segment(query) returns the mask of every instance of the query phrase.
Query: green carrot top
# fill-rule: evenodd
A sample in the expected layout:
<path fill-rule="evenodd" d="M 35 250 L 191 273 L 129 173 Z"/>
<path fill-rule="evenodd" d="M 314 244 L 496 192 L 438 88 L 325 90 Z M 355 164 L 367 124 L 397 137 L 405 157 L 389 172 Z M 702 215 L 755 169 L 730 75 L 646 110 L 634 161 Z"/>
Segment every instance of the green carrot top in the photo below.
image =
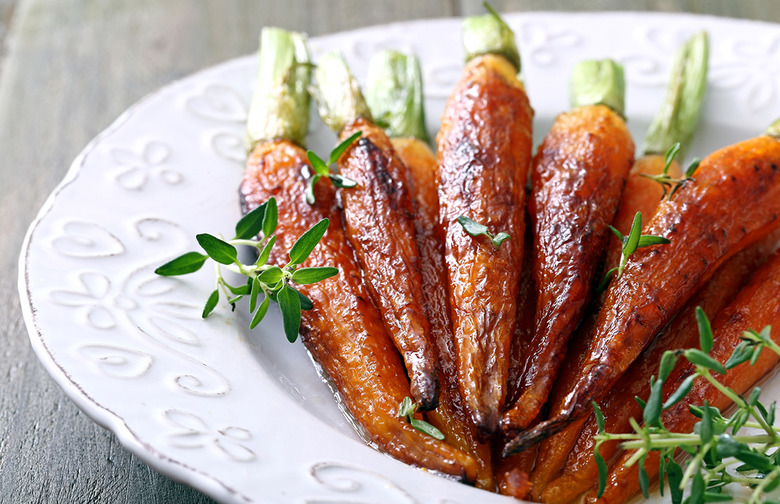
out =
<path fill-rule="evenodd" d="M 413 137 L 428 142 L 428 136 L 425 125 L 425 117 L 423 100 L 422 77 L 419 61 L 415 55 L 409 55 L 393 50 L 382 50 L 373 55 L 370 61 L 365 96 L 372 114 L 376 123 L 384 128 L 390 137 Z"/>
<path fill-rule="evenodd" d="M 709 46 L 706 32 L 698 32 L 677 50 L 673 64 L 665 98 L 659 111 L 650 125 L 644 141 L 644 154 L 663 154 L 676 143 L 680 143 L 681 151 L 685 151 L 689 145 L 697 127 L 706 88 Z"/>
<path fill-rule="evenodd" d="M 310 59 L 305 35 L 276 28 L 264 28 L 261 33 L 258 60 L 257 80 L 250 107 L 247 123 L 247 142 L 250 149 L 260 142 L 283 138 L 291 140 L 300 145 L 304 144 L 308 126 L 309 110 L 309 95 L 307 90 L 310 80 Z"/>
<path fill-rule="evenodd" d="M 570 101 L 572 107 L 601 104 L 609 107 L 616 113 L 625 118 L 624 107 L 625 84 L 622 66 L 610 59 L 603 60 L 586 60 L 575 65 L 570 82 Z"/>
<path fill-rule="evenodd" d="M 486 9 L 490 12 L 484 15 L 465 18 L 463 24 L 463 43 L 467 62 L 475 57 L 484 54 L 496 54 L 504 56 L 516 69 L 519 74 L 521 67 L 521 61 L 514 34 L 511 29 L 495 10 L 485 3 Z"/>
<path fill-rule="evenodd" d="M 337 52 L 330 52 L 323 56 L 318 62 L 314 71 L 314 83 L 310 90 L 317 104 L 321 118 L 330 129 L 337 133 L 341 132 L 347 124 L 361 118 L 372 119 L 371 113 L 360 89 L 358 82 L 352 74 L 343 56 Z"/>

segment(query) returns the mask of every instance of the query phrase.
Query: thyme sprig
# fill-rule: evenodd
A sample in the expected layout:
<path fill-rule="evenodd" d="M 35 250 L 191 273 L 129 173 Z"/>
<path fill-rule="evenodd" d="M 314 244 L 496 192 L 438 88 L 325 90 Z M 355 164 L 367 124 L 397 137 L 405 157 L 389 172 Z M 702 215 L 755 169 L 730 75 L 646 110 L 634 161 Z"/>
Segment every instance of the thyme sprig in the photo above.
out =
<path fill-rule="evenodd" d="M 405 417 L 412 427 L 439 440 L 444 440 L 445 436 L 441 431 L 426 421 L 417 419 L 412 416 L 416 413 L 417 405 L 410 397 L 406 396 L 402 401 L 399 407 L 398 415 L 403 418 Z"/>
<path fill-rule="evenodd" d="M 698 158 L 694 158 L 687 168 L 682 178 L 675 178 L 670 176 L 668 172 L 673 161 L 682 147 L 679 141 L 669 148 L 665 154 L 665 166 L 662 174 L 654 175 L 642 173 L 640 176 L 653 180 L 660 184 L 664 190 L 660 200 L 667 198 L 671 199 L 678 190 L 686 183 L 693 180 L 692 175 L 698 167 L 701 160 Z"/>
<path fill-rule="evenodd" d="M 643 425 L 632 418 L 633 434 L 606 434 L 604 418 L 597 404 L 593 402 L 598 428 L 594 454 L 599 473 L 598 496 L 602 495 L 606 487 L 607 465 L 599 453 L 600 445 L 608 441 L 620 441 L 622 450 L 635 450 L 625 466 L 638 464 L 639 482 L 642 493 L 648 497 L 650 479 L 643 462 L 650 452 L 660 452 L 659 476 L 661 496 L 667 480 L 673 504 L 730 501 L 734 498 L 723 491 L 728 485 L 736 483 L 753 489 L 748 504 L 778 502 L 766 498 L 766 494 L 780 486 L 780 441 L 780 427 L 775 427 L 776 413 L 775 403 L 766 406 L 760 402 L 760 387 L 755 387 L 746 398 L 718 381 L 712 372 L 723 375 L 730 369 L 744 362 L 755 363 L 762 350 L 768 348 L 780 355 L 780 348 L 770 337 L 771 328 L 767 326 L 759 332 L 752 330 L 743 332 L 742 340 L 724 365 L 709 355 L 713 347 L 713 333 L 706 315 L 699 306 L 696 312 L 701 348 L 668 351 L 662 356 L 657 377 L 650 377 L 651 391 L 647 401 L 637 400 L 643 407 Z M 691 433 L 670 432 L 663 424 L 662 413 L 684 399 L 692 389 L 695 381 L 704 379 L 735 404 L 736 410 L 729 418 L 707 403 L 689 406 L 690 412 L 700 419 Z M 663 386 L 681 356 L 694 365 L 694 370 L 664 402 L 662 395 Z M 758 429 L 758 433 L 741 431 L 744 427 Z M 690 483 L 689 496 L 684 500 L 685 487 Z M 681 463 L 677 461 L 686 453 L 689 457 Z"/>
<path fill-rule="evenodd" d="M 491 233 L 489 229 L 486 225 L 479 223 L 463 215 L 461 215 L 456 218 L 457 221 L 469 235 L 476 237 L 481 236 L 487 236 L 496 249 L 499 249 L 503 242 L 511 236 L 505 232 L 499 232 L 496 234 Z"/>
<path fill-rule="evenodd" d="M 310 162 L 313 173 L 309 180 L 306 191 L 306 199 L 309 204 L 313 205 L 315 202 L 314 187 L 319 179 L 324 176 L 329 178 L 334 186 L 338 188 L 351 188 L 356 186 L 357 182 L 353 180 L 336 173 L 331 172 L 330 167 L 337 162 L 341 155 L 362 135 L 362 131 L 358 131 L 337 145 L 330 153 L 327 162 L 320 158 L 316 153 L 311 150 L 307 150 L 307 156 Z"/>
<path fill-rule="evenodd" d="M 626 266 L 629 257 L 639 248 L 655 245 L 671 243 L 669 239 L 663 237 L 652 235 L 642 235 L 642 216 L 641 212 L 636 212 L 629 234 L 624 236 L 621 232 L 612 226 L 608 227 L 622 243 L 622 250 L 621 259 L 619 265 L 607 271 L 604 278 L 598 288 L 598 292 L 602 292 L 606 287 L 613 276 L 620 277 Z"/>
<path fill-rule="evenodd" d="M 278 210 L 276 201 L 273 197 L 242 217 L 236 225 L 234 238 L 227 240 L 205 233 L 195 236 L 205 254 L 198 252 L 188 252 L 157 268 L 155 272 L 162 276 L 179 276 L 199 271 L 209 257 L 215 262 L 216 286 L 209 296 L 201 315 L 205 319 L 216 307 L 222 294 L 235 310 L 236 302 L 249 295 L 249 312 L 253 314 L 249 327 L 254 328 L 262 321 L 268 310 L 271 301 L 278 303 L 281 311 L 285 335 L 291 343 L 297 339 L 300 326 L 301 312 L 312 308 L 312 302 L 294 287 L 291 282 L 302 285 L 315 283 L 338 274 L 338 269 L 333 267 L 299 267 L 309 256 L 328 228 L 329 220 L 323 219 L 302 234 L 288 251 L 289 262 L 282 267 L 267 264 L 276 239 L 275 233 L 278 220 Z M 239 258 L 237 246 L 247 246 L 253 248 L 257 254 L 257 258 L 252 264 L 244 264 Z M 246 277 L 245 284 L 233 285 L 227 282 L 222 273 L 222 268 Z"/>

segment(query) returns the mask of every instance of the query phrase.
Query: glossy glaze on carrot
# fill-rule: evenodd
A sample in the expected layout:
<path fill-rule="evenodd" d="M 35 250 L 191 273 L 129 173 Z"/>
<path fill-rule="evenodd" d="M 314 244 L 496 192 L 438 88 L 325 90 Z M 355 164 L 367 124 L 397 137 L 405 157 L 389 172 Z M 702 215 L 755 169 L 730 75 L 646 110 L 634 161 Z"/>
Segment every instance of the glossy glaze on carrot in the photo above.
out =
<path fill-rule="evenodd" d="M 524 189 L 531 158 L 532 135 L 531 122 L 533 113 L 522 85 L 516 76 L 516 68 L 503 57 L 487 54 L 470 60 L 445 107 L 437 143 L 440 212 L 439 225 L 445 245 L 445 256 L 448 274 L 449 295 L 458 364 L 460 390 L 473 422 L 485 438 L 496 431 L 505 400 L 510 346 L 515 324 L 516 306 L 522 262 L 524 229 Z M 493 233 L 508 232 L 510 236 L 498 249 L 486 237 L 470 237 L 456 220 L 460 214 L 488 227 Z"/>
<path fill-rule="evenodd" d="M 780 327 L 780 305 L 777 301 L 777 294 L 780 289 L 780 253 L 776 253 L 768 262 L 755 273 L 748 284 L 727 307 L 720 311 L 713 321 L 714 345 L 710 355 L 721 363 L 725 363 L 741 340 L 742 333 L 750 329 L 759 331 L 769 324 L 774 328 Z M 699 419 L 689 412 L 689 405 L 703 405 L 705 400 L 712 406 L 723 411 L 731 404 L 730 400 L 708 382 L 701 379 L 695 381 L 691 392 L 679 403 L 662 413 L 663 425 L 672 432 L 690 432 Z M 629 468 L 624 467 L 630 453 L 623 453 L 612 465 L 608 474 L 606 488 L 600 500 L 592 493 L 586 498 L 587 502 L 617 504 L 625 502 L 639 492 L 638 471 L 636 465 Z M 759 381 L 776 366 L 780 358 L 775 352 L 766 348 L 753 366 L 748 361 L 729 370 L 723 375 L 715 375 L 718 381 L 740 394 L 745 394 Z M 693 373 L 693 365 L 686 363 L 668 377 L 664 387 L 665 401 L 687 376 Z M 657 476 L 659 469 L 658 452 L 654 452 L 645 460 L 645 468 L 651 478 Z M 777 334 L 772 334 L 773 340 L 780 341 Z"/>
<path fill-rule="evenodd" d="M 641 422 L 642 409 L 634 398 L 648 398 L 650 390 L 650 377 L 656 375 L 664 351 L 698 347 L 699 337 L 695 314 L 696 307 L 700 306 L 707 314 L 716 314 L 731 301 L 747 282 L 752 274 L 763 264 L 776 248 L 780 236 L 775 232 L 730 259 L 718 269 L 710 280 L 691 298 L 659 336 L 627 371 L 623 377 L 605 396 L 600 405 L 605 421 L 605 431 L 612 433 L 632 432 L 629 419 L 633 417 Z M 550 482 L 541 494 L 541 499 L 548 504 L 569 502 L 593 486 L 598 474 L 593 453 L 597 428 L 595 417 L 591 415 L 569 446 L 559 448 L 568 455 L 559 466 L 561 473 L 555 481 Z M 618 449 L 618 442 L 605 442 L 600 447 L 600 454 L 609 461 Z M 555 439 L 570 429 L 568 428 L 543 443 Z"/>
<path fill-rule="evenodd" d="M 470 454 L 480 466 L 474 486 L 491 491 L 496 490 L 491 465 L 490 444 L 478 442 L 476 431 L 464 406 L 458 390 L 456 360 L 447 294 L 447 280 L 444 262 L 444 246 L 437 231 L 438 213 L 439 209 L 436 180 L 436 157 L 426 143 L 413 138 L 391 138 L 392 143 L 399 157 L 409 169 L 409 185 L 416 210 L 415 226 L 421 266 L 423 295 L 426 301 L 424 306 L 430 325 L 431 341 L 435 343 L 439 359 L 439 381 L 441 385 L 438 407 L 426 413 L 426 419 L 444 433 L 447 442 Z"/>
<path fill-rule="evenodd" d="M 339 170 L 342 175 L 357 182 L 357 187 L 340 190 L 341 203 L 344 209 L 344 223 L 348 238 L 364 271 L 371 294 L 382 314 L 386 326 L 403 358 L 411 383 L 412 396 L 423 411 L 435 408 L 438 400 L 438 379 L 437 360 L 434 346 L 429 340 L 429 324 L 425 315 L 419 257 L 413 220 L 414 210 L 409 192 L 407 168 L 396 155 L 391 143 L 383 129 L 364 119 L 359 119 L 345 126 L 340 136 L 342 140 L 361 130 L 362 135 L 339 159 Z"/>
<path fill-rule="evenodd" d="M 534 329 L 534 318 L 536 309 L 536 292 L 532 273 L 533 255 L 533 231 L 529 223 L 529 217 L 527 211 L 525 213 L 526 231 L 524 239 L 524 247 L 522 271 L 517 302 L 516 321 L 510 351 L 510 360 L 507 384 L 507 397 L 506 404 L 514 404 L 522 392 L 522 374 L 527 355 L 529 351 Z"/>
<path fill-rule="evenodd" d="M 566 352 L 566 345 L 583 316 L 590 300 L 596 271 L 602 261 L 609 230 L 619 204 L 625 181 L 634 159 L 634 143 L 622 118 L 605 105 L 581 106 L 559 116 L 546 136 L 535 157 L 532 175 L 532 194 L 529 200 L 529 213 L 534 234 L 534 253 L 533 272 L 537 294 L 534 332 L 523 368 L 521 384 L 523 391 L 518 400 L 502 421 L 502 427 L 509 432 L 526 428 L 545 403 Z"/>
<path fill-rule="evenodd" d="M 301 334 L 304 344 L 338 390 L 340 399 L 368 436 L 379 448 L 401 461 L 471 482 L 476 477 L 477 465 L 471 457 L 461 451 L 416 430 L 398 416 L 398 408 L 403 398 L 409 395 L 409 386 L 401 360 L 383 324 L 380 312 L 373 303 L 363 280 L 363 275 L 345 235 L 333 188 L 326 180 L 321 180 L 316 187 L 316 205 L 309 205 L 305 198 L 306 180 L 302 172 L 308 168 L 305 151 L 288 141 L 260 143 L 249 157 L 240 191 L 244 211 L 250 210 L 273 196 L 277 199 L 279 212 L 278 243 L 274 250 L 288 250 L 299 236 L 322 218 L 330 218 L 330 228 L 306 261 L 304 266 L 335 266 L 340 270 L 338 275 L 315 284 L 298 286 L 299 290 L 311 299 L 314 305 L 312 310 L 302 312 Z M 280 265 L 286 264 L 288 258 L 274 256 L 270 260 Z"/>
<path fill-rule="evenodd" d="M 694 180 L 681 188 L 672 199 L 664 201 L 642 232 L 667 238 L 672 243 L 638 249 L 631 257 L 623 274 L 611 282 L 607 292 L 605 304 L 599 316 L 587 359 L 576 383 L 569 392 L 562 413 L 517 436 L 512 442 L 512 450 L 519 450 L 558 432 L 571 422 L 591 413 L 590 401 L 597 400 L 612 386 L 656 334 L 725 260 L 767 234 L 780 224 L 780 140 L 764 135 L 719 150 L 704 159 L 693 175 Z"/>
<path fill-rule="evenodd" d="M 631 227 L 636 212 L 641 212 L 646 222 L 652 217 L 657 209 L 663 194 L 663 186 L 643 175 L 658 175 L 663 173 L 665 166 L 665 156 L 655 155 L 645 155 L 635 161 L 629 173 L 612 226 L 626 234 Z M 531 476 L 532 495 L 536 498 L 558 502 L 548 492 L 542 498 L 541 493 L 549 482 L 555 478 L 561 467 L 568 468 L 573 464 L 566 459 L 582 463 L 593 457 L 573 458 L 571 453 L 575 443 L 582 444 L 581 432 L 586 422 L 584 417 L 542 442 L 539 448 L 538 462 Z M 582 367 L 595 324 L 595 317 L 603 302 L 603 295 L 593 300 L 588 308 L 588 313 L 574 334 L 558 379 L 550 393 L 550 415 L 554 416 L 565 402 L 565 394 L 577 379 L 577 371 Z M 608 238 L 604 272 L 619 265 L 623 244 L 611 233 Z M 672 161 L 667 174 L 678 179 L 681 175 L 678 162 Z M 588 488 L 577 491 L 569 485 L 563 485 L 561 489 L 576 496 Z"/>

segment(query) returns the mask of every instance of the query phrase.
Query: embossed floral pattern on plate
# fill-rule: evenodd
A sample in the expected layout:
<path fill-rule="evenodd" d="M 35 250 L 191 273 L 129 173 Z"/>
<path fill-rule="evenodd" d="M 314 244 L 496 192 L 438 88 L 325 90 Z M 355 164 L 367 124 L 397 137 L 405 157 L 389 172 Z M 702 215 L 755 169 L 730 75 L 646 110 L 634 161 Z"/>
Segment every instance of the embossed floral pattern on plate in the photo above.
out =
<path fill-rule="evenodd" d="M 182 279 L 158 278 L 152 270 L 167 259 L 196 248 L 195 233 L 230 234 L 239 215 L 237 190 L 244 154 L 244 123 L 254 76 L 255 57 L 249 56 L 226 63 L 166 87 L 131 108 L 84 150 L 31 226 L 21 257 L 20 294 L 33 346 L 48 371 L 78 405 L 154 468 L 183 480 L 224 502 L 386 503 L 514 502 L 405 466 L 365 445 L 352 429 L 300 344 L 289 345 L 281 334 L 278 312 L 253 333 L 244 329 L 249 321 L 223 305 L 206 322 L 200 319 L 200 309 L 211 287 L 210 270 Z M 702 131 L 690 155 L 702 155 L 719 146 L 756 134 L 775 118 L 780 100 L 780 28 L 772 25 L 703 17 L 618 13 L 594 14 L 508 14 L 520 42 L 524 78 L 536 115 L 537 139 L 557 114 L 567 108 L 567 82 L 571 66 L 581 59 L 611 57 L 627 65 L 627 114 L 632 132 L 640 139 L 661 98 L 672 48 L 687 34 L 704 27 L 712 35 L 711 89 L 702 121 Z M 312 39 L 314 55 L 333 49 L 343 50 L 358 77 L 364 78 L 369 55 L 380 46 L 419 51 L 426 79 L 427 123 L 434 134 L 446 98 L 462 68 L 458 19 L 395 24 Z M 309 147 L 327 152 L 335 139 L 319 122 L 312 123 Z M 780 396 L 772 382 L 767 393 Z"/>

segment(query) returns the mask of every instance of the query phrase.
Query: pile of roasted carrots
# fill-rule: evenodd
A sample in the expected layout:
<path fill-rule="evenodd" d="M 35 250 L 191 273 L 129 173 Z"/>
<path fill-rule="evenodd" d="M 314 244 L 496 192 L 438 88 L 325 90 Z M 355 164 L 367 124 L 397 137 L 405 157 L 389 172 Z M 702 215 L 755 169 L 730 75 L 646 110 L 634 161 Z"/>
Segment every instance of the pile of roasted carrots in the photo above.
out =
<path fill-rule="evenodd" d="M 328 54 L 312 65 L 303 36 L 274 28 L 262 31 L 258 84 L 249 119 L 250 152 L 239 192 L 246 212 L 274 197 L 278 203 L 277 241 L 287 250 L 310 226 L 328 217 L 331 226 L 304 265 L 337 267 L 340 274 L 314 284 L 296 286 L 314 305 L 302 313 L 301 340 L 338 391 L 339 398 L 373 444 L 399 460 L 493 491 L 541 502 L 567 503 L 586 493 L 592 502 L 624 502 L 639 491 L 635 469 L 625 469 L 617 443 L 604 443 L 599 451 L 611 464 L 606 490 L 599 499 L 592 493 L 597 477 L 593 438 L 597 428 L 592 403 L 600 403 L 608 432 L 627 432 L 630 418 L 641 419 L 641 407 L 633 398 L 646 396 L 664 350 L 694 346 L 698 336 L 694 312 L 698 305 L 713 319 L 714 358 L 727 360 L 744 330 L 780 325 L 780 255 L 775 253 L 780 235 L 780 139 L 768 133 L 718 150 L 684 173 L 669 153 L 690 143 L 706 82 L 707 40 L 702 33 L 684 47 L 673 69 L 671 91 L 639 157 L 624 121 L 622 68 L 610 60 L 578 64 L 572 78 L 572 109 L 559 115 L 534 155 L 532 151 L 533 110 L 519 75 L 521 63 L 512 32 L 496 13 L 464 20 L 465 68 L 445 107 L 434 150 L 427 144 L 419 64 L 413 57 L 385 51 L 372 60 L 365 97 L 340 54 Z M 347 142 L 329 177 L 315 175 L 304 146 L 310 89 L 325 123 Z M 741 394 L 773 368 L 778 358 L 767 356 L 754 365 L 735 368 L 724 379 Z M 685 402 L 664 413 L 668 429 L 691 430 L 695 421 Z M 728 408 L 727 398 L 705 383 L 697 383 L 689 399 Z M 398 409 L 407 396 L 416 404 L 415 418 L 429 423 L 441 437 L 416 429 Z M 693 370 L 680 362 L 667 382 L 681 383 Z M 657 461 L 646 460 L 647 471 L 657 475 Z"/>

